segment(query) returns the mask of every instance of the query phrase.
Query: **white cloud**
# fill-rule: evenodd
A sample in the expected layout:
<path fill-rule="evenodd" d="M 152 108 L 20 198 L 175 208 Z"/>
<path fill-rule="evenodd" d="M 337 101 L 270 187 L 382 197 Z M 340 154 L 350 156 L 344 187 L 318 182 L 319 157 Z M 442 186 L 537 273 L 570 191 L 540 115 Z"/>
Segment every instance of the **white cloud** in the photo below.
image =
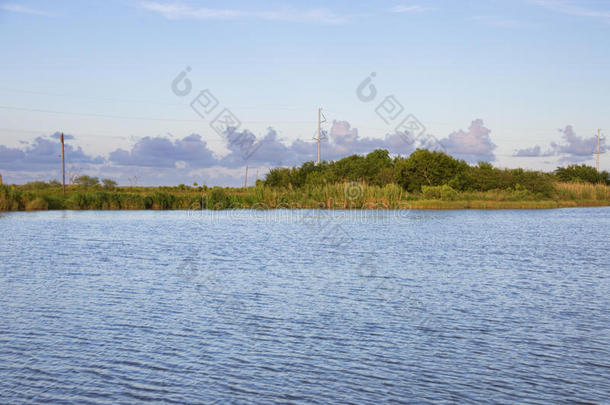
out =
<path fill-rule="evenodd" d="M 404 5 L 397 5 L 391 8 L 390 11 L 394 13 L 410 13 L 426 11 L 432 9 L 417 5 L 406 5 L 402 4 Z"/>
<path fill-rule="evenodd" d="M 407 1 L 403 0 L 403 1 L 388 10 L 393 13 L 415 13 L 432 10 L 432 8 L 418 4 L 416 4 L 412 1 Z M 421 3 L 422 0 L 417 3 Z"/>
<path fill-rule="evenodd" d="M 549 148 L 545 152 L 540 145 L 515 151 L 513 156 L 518 157 L 537 157 L 560 156 L 559 163 L 570 162 L 584 162 L 593 158 L 597 143 L 597 137 L 594 135 L 588 137 L 576 135 L 572 125 L 568 125 L 563 129 L 558 130 L 562 135 L 562 143 L 552 142 Z M 600 152 L 605 154 L 607 147 L 604 138 L 600 145 Z"/>
<path fill-rule="evenodd" d="M 570 0 L 529 0 L 533 3 L 553 11 L 569 15 L 586 17 L 603 19 L 609 21 L 610 21 L 610 10 L 602 10 L 584 7 L 582 5 L 581 1 L 580 4 Z"/>
<path fill-rule="evenodd" d="M 455 131 L 446 138 L 440 140 L 440 142 L 445 148 L 447 153 L 457 158 L 463 159 L 471 163 L 475 163 L 481 161 L 495 161 L 494 149 L 496 149 L 496 145 L 492 142 L 490 136 L 491 130 L 485 127 L 482 119 L 475 119 L 471 124 L 468 131 L 461 130 Z"/>
<path fill-rule="evenodd" d="M 198 7 L 194 7 L 177 3 L 159 2 L 140 2 L 141 8 L 158 13 L 169 19 L 192 19 L 201 20 L 216 19 L 220 20 L 243 19 L 247 18 L 274 21 L 309 23 L 336 24 L 341 24 L 346 22 L 345 18 L 336 14 L 330 10 L 325 8 L 320 8 L 305 10 L 297 10 L 287 9 L 260 11 Z"/>
<path fill-rule="evenodd" d="M 4 10 L 6 11 L 25 14 L 29 14 L 43 16 L 56 16 L 56 14 L 47 11 L 35 9 L 27 7 L 17 4 L 8 3 L 6 4 L 0 4 L 0 10 Z"/>
<path fill-rule="evenodd" d="M 475 16 L 471 18 L 474 22 L 475 21 L 479 22 L 488 26 L 499 28 L 520 28 L 526 25 L 523 21 L 509 18 L 505 18 L 493 16 Z"/>

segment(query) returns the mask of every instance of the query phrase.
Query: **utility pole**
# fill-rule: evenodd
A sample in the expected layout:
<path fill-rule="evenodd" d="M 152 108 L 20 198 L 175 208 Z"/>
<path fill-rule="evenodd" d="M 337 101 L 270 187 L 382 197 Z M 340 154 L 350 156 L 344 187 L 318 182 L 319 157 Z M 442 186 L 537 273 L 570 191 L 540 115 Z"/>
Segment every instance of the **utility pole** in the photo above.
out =
<path fill-rule="evenodd" d="M 246 165 L 246 170 L 245 177 L 244 188 L 247 188 L 247 184 L 248 172 L 248 165 Z"/>
<path fill-rule="evenodd" d="M 601 129 L 598 129 L 597 134 L 597 158 L 596 165 L 597 171 L 599 174 L 599 167 L 600 149 L 600 143 Z"/>
<path fill-rule="evenodd" d="M 322 108 L 318 108 L 318 137 L 313 139 L 317 140 L 317 164 L 319 165 L 321 162 L 321 140 L 327 138 L 322 138 L 321 125 L 322 123 L 326 122 L 326 118 L 322 112 Z"/>
<path fill-rule="evenodd" d="M 319 166 L 321 159 L 321 108 L 318 108 L 318 128 L 317 147 L 317 163 Z"/>
<path fill-rule="evenodd" d="M 63 131 L 60 136 L 61 143 L 62 147 L 62 192 L 64 196 L 65 194 L 65 161 L 64 142 L 64 136 Z"/>

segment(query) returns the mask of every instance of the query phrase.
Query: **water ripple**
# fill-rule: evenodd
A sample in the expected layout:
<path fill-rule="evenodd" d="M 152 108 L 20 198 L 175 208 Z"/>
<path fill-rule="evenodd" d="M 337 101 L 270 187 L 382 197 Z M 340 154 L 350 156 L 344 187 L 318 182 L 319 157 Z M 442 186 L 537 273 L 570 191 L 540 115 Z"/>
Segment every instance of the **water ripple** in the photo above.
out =
<path fill-rule="evenodd" d="M 543 211 L 471 211 L 419 212 L 401 217 L 382 212 L 363 222 L 345 222 L 342 212 L 326 212 L 322 219 L 336 231 L 320 235 L 319 215 L 308 210 L 273 216 L 255 212 L 223 213 L 197 218 L 182 212 L 79 212 L 11 213 L 0 217 L 4 237 L 0 252 L 0 392 L 1 403 L 67 403 L 106 404 L 143 402 L 220 404 L 273 403 L 315 404 L 338 403 L 607 403 L 610 386 L 610 260 L 606 250 L 610 234 L 610 209 L 602 208 Z"/>

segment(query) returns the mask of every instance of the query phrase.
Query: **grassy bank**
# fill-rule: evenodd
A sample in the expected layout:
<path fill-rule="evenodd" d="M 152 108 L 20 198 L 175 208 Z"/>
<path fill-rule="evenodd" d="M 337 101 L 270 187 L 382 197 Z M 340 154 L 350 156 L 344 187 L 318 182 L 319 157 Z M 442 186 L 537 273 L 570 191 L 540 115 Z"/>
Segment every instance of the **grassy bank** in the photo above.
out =
<path fill-rule="evenodd" d="M 555 182 L 550 194 L 546 197 L 521 188 L 472 192 L 459 192 L 448 186 L 423 187 L 421 192 L 409 192 L 394 183 L 383 186 L 369 185 L 362 182 L 346 182 L 319 186 L 307 185 L 299 188 L 285 187 L 270 187 L 263 184 L 248 188 L 192 187 L 185 186 L 173 187 L 120 187 L 106 188 L 99 186 L 90 187 L 76 186 L 69 187 L 64 196 L 57 185 L 41 183 L 18 186 L 12 185 L 0 185 L 0 211 L 77 210 L 175 210 L 200 209 L 253 209 L 302 208 L 346 209 L 542 209 L 569 207 L 610 206 L 610 186 L 599 184 Z"/>

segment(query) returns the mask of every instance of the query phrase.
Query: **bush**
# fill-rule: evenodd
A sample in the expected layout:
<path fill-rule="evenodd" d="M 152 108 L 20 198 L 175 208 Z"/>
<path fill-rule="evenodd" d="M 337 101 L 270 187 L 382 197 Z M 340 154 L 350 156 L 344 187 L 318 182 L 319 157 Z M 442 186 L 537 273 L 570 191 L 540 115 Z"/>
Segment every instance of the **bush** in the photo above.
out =
<path fill-rule="evenodd" d="M 24 185 L 23 188 L 27 190 L 39 190 L 46 189 L 51 187 L 51 185 L 42 181 L 32 181 L 34 182 L 29 182 Z"/>
<path fill-rule="evenodd" d="M 175 196 L 170 194 L 166 192 L 157 192 L 152 195 L 152 204 L 151 208 L 157 210 L 164 210 L 174 208 Z"/>
<path fill-rule="evenodd" d="M 32 200 L 27 202 L 25 207 L 27 211 L 36 211 L 47 210 L 48 208 L 48 204 L 44 199 L 40 197 L 36 197 L 36 198 Z"/>
<path fill-rule="evenodd" d="M 440 196 L 441 200 L 446 201 L 453 201 L 457 200 L 458 196 L 458 192 L 448 185 L 444 185 L 440 187 Z"/>
<path fill-rule="evenodd" d="M 516 201 L 520 201 L 531 200 L 534 198 L 534 194 L 530 191 L 519 184 L 516 184 L 514 189 L 509 190 L 510 192 L 510 200 Z"/>
<path fill-rule="evenodd" d="M 205 208 L 209 209 L 218 210 L 227 209 L 231 207 L 231 202 L 224 189 L 220 187 L 213 187 L 204 200 Z"/>
<path fill-rule="evenodd" d="M 106 179 L 102 179 L 102 184 L 105 189 L 112 190 L 117 186 L 117 182 L 114 181 L 110 179 L 104 178 Z"/>
<path fill-rule="evenodd" d="M 422 186 L 422 193 L 424 198 L 427 199 L 437 199 L 441 198 L 441 187 L 437 186 Z"/>
<path fill-rule="evenodd" d="M 93 177 L 85 175 L 84 175 L 77 177 L 74 179 L 74 183 L 81 186 L 88 187 L 94 186 L 99 184 L 99 180 L 97 177 Z"/>
<path fill-rule="evenodd" d="M 468 164 L 464 161 L 455 159 L 441 152 L 433 152 L 426 150 L 419 149 L 414 152 L 406 159 L 402 159 L 396 162 L 394 170 L 395 182 L 410 192 L 418 192 L 423 190 L 422 186 L 439 186 L 447 183 L 452 179 L 469 168 Z"/>
<path fill-rule="evenodd" d="M 14 187 L 9 186 L 5 185 L 0 185 L 0 211 L 16 211 L 23 207 L 20 203 L 21 199 L 21 192 Z"/>
<path fill-rule="evenodd" d="M 610 176 L 607 171 L 597 172 L 596 168 L 583 164 L 581 165 L 570 165 L 566 167 L 559 167 L 555 170 L 555 174 L 561 181 L 568 182 L 580 182 L 595 183 L 610 184 Z"/>
<path fill-rule="evenodd" d="M 137 210 L 141 210 L 146 209 L 146 205 L 145 198 L 140 195 L 136 194 L 121 194 L 120 199 L 120 203 L 121 209 Z M 152 201 L 151 204 L 152 206 Z"/>

